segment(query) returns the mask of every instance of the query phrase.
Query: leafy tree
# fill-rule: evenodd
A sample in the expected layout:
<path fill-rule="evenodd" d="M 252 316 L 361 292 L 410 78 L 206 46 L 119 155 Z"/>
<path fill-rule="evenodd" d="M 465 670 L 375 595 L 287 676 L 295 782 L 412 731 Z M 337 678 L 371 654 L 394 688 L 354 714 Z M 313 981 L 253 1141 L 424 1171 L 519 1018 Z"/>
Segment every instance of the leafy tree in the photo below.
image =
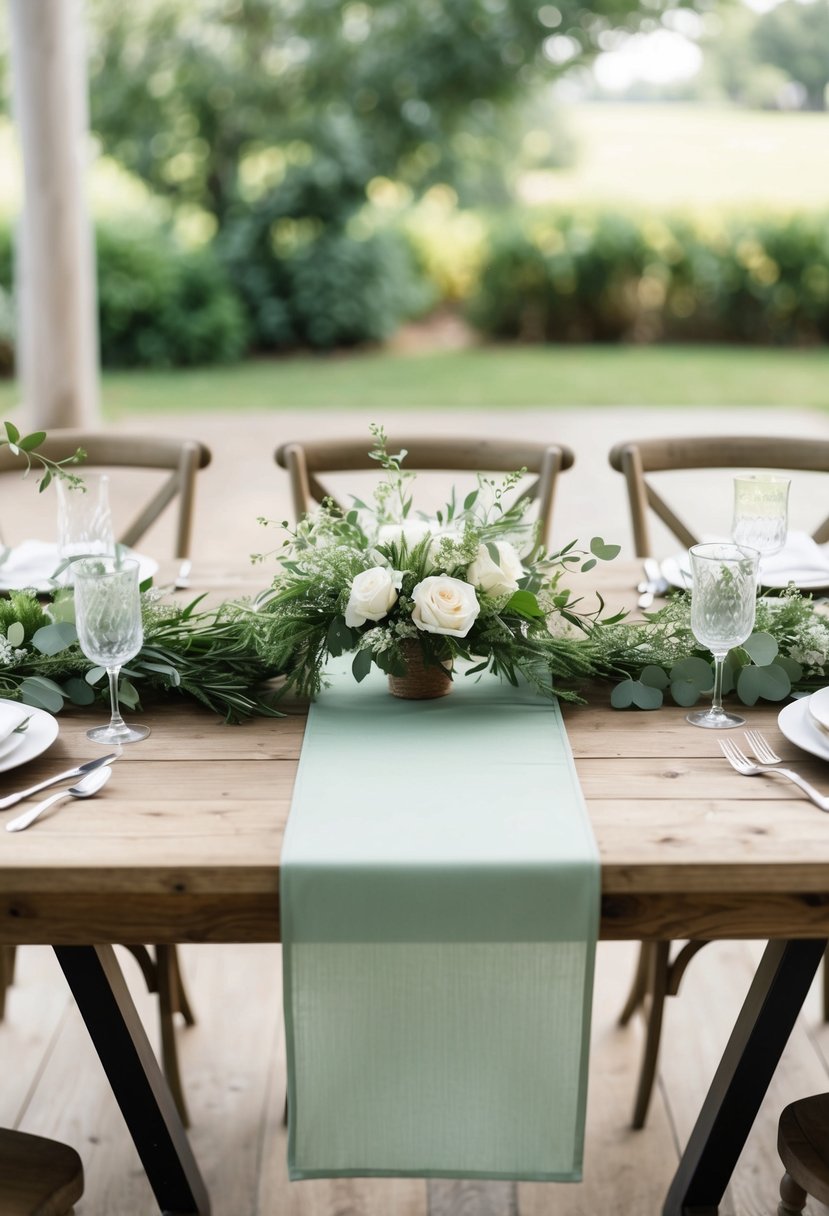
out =
<path fill-rule="evenodd" d="M 176 204 L 193 204 L 211 214 L 220 228 L 241 207 L 275 191 L 283 197 L 279 212 L 292 217 L 315 216 L 326 222 L 360 208 L 370 181 L 387 176 L 418 191 L 436 181 L 464 181 L 460 170 L 472 161 L 493 162 L 499 150 L 498 117 L 506 106 L 597 48 L 600 36 L 612 27 L 656 20 L 660 5 L 673 6 L 678 0 L 625 0 L 367 0 L 169 0 L 90 0 L 92 123 L 107 152 Z"/>
<path fill-rule="evenodd" d="M 829 4 L 824 0 L 785 0 L 781 4 L 763 15 L 756 24 L 752 38 L 754 55 L 760 63 L 772 65 L 783 71 L 789 79 L 801 85 L 805 91 L 805 108 L 818 111 L 826 110 L 829 81 Z"/>

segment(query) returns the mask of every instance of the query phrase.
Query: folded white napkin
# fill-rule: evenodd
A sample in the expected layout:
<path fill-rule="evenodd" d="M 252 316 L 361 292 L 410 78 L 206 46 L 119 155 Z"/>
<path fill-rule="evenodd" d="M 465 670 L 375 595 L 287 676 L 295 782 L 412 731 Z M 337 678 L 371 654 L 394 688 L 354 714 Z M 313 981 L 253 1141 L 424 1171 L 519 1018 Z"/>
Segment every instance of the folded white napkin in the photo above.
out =
<path fill-rule="evenodd" d="M 807 581 L 812 582 L 824 577 L 829 586 L 829 546 L 818 545 L 806 532 L 790 531 L 784 548 L 777 553 L 763 558 L 760 564 L 760 579 L 773 578 L 776 583 L 792 581 L 796 584 Z"/>
<path fill-rule="evenodd" d="M 61 562 L 56 544 L 35 540 L 27 540 L 12 549 L 8 556 L 0 565 L 0 586 L 4 589 L 18 589 L 28 587 L 40 587 L 48 583 L 52 574 Z"/>
<path fill-rule="evenodd" d="M 17 703 L 6 701 L 0 701 L 0 746 L 12 741 L 12 736 L 18 741 L 22 741 L 24 733 L 13 735 L 17 729 L 32 713 L 31 709 Z M 7 750 L 4 746 L 3 750 Z"/>

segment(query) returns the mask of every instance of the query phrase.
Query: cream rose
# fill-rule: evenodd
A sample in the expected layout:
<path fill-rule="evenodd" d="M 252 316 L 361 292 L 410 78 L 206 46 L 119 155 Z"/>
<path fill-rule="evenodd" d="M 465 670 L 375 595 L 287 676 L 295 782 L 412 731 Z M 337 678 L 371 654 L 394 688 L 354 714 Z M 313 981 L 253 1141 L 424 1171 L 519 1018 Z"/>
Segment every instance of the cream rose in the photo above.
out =
<path fill-rule="evenodd" d="M 499 555 L 498 563 L 494 560 L 487 545 L 480 545 L 475 558 L 467 569 L 467 580 L 488 595 L 497 596 L 511 594 L 518 590 L 518 581 L 524 574 L 519 555 L 512 544 L 506 541 L 498 541 L 493 544 Z"/>
<path fill-rule="evenodd" d="M 416 519 L 408 519 L 399 523 L 382 525 L 379 529 L 377 537 L 377 543 L 386 543 L 405 544 L 411 550 L 431 533 L 432 529 L 428 521 Z"/>
<path fill-rule="evenodd" d="M 402 580 L 402 573 L 382 566 L 376 566 L 361 572 L 353 579 L 345 612 L 345 624 L 351 628 L 359 626 L 369 620 L 378 621 L 386 616 L 397 600 Z"/>
<path fill-rule="evenodd" d="M 412 593 L 414 604 L 412 619 L 418 629 L 435 634 L 462 637 L 466 636 L 479 613 L 480 608 L 474 588 L 461 580 L 442 575 L 427 577 L 415 586 Z"/>

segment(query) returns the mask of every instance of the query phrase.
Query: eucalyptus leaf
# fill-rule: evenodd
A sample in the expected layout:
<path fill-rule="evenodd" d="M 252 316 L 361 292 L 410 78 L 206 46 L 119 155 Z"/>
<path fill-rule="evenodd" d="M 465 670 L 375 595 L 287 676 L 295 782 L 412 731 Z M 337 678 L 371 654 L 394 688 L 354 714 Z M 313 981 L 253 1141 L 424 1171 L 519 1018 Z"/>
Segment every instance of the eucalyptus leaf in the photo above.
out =
<path fill-rule="evenodd" d="M 71 677 L 63 683 L 63 690 L 66 695 L 73 704 L 84 706 L 93 703 L 95 699 L 95 693 L 88 683 L 84 680 L 77 677 Z"/>
<path fill-rule="evenodd" d="M 21 646 L 25 639 L 25 630 L 22 624 L 18 621 L 13 621 L 9 626 L 6 634 L 6 638 L 10 646 L 17 648 Z"/>
<path fill-rule="evenodd" d="M 120 680 L 118 687 L 118 700 L 132 710 L 140 704 L 139 694 L 135 687 L 129 680 L 124 678 Z"/>
<path fill-rule="evenodd" d="M 743 704 L 752 705 L 760 698 L 774 702 L 784 700 L 791 691 L 791 680 L 783 668 L 774 663 L 763 666 L 752 666 L 743 668 L 737 681 L 737 692 Z"/>
<path fill-rule="evenodd" d="M 21 682 L 20 689 L 21 698 L 25 703 L 52 713 L 57 713 L 62 709 L 64 702 L 64 695 L 59 685 L 46 677 L 36 676 L 31 676 L 26 678 Z"/>
<path fill-rule="evenodd" d="M 74 624 L 68 621 L 58 621 L 42 627 L 35 632 L 32 638 L 32 644 L 39 652 L 48 656 L 55 656 L 77 641 L 77 632 Z"/>
<path fill-rule="evenodd" d="M 770 634 L 763 632 L 755 632 L 743 644 L 743 648 L 749 655 L 754 663 L 761 667 L 773 662 L 778 653 L 778 645 L 776 641 Z"/>
<path fill-rule="evenodd" d="M 803 671 L 801 664 L 790 657 L 778 654 L 774 661 L 774 665 L 783 669 L 789 677 L 790 681 L 794 683 L 802 679 Z"/>
<path fill-rule="evenodd" d="M 641 683 L 651 687 L 663 690 L 669 683 L 669 677 L 663 668 L 653 665 L 648 665 L 640 672 L 639 679 Z"/>
<path fill-rule="evenodd" d="M 93 685 L 100 682 L 102 678 L 106 676 L 106 668 L 99 666 L 94 666 L 85 673 L 84 679 L 88 684 Z"/>
<path fill-rule="evenodd" d="M 672 697 L 676 704 L 683 707 L 690 707 L 696 704 L 699 699 L 701 691 L 697 687 L 692 681 L 685 679 L 671 681 L 670 689 Z"/>
<path fill-rule="evenodd" d="M 689 681 L 700 692 L 704 692 L 712 688 L 713 682 L 713 676 L 711 664 L 702 659 L 694 656 L 690 656 L 680 660 L 671 668 L 670 675 L 671 682 L 682 681 Z"/>
<path fill-rule="evenodd" d="M 623 709 L 628 708 L 634 703 L 633 698 L 633 691 L 634 681 L 631 679 L 626 679 L 613 687 L 610 698 L 611 707 L 618 709 Z"/>
<path fill-rule="evenodd" d="M 581 572 L 584 573 L 589 571 L 596 566 L 597 562 L 597 558 L 589 558 L 584 561 L 581 566 Z"/>

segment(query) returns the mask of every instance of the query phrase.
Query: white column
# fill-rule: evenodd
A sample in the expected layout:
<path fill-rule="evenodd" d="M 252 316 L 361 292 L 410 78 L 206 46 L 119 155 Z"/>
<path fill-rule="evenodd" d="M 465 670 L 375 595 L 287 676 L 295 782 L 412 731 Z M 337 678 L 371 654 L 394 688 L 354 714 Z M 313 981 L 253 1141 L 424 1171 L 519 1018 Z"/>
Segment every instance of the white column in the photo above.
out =
<path fill-rule="evenodd" d="M 86 198 L 86 176 L 90 156 L 83 0 L 9 0 L 14 110 L 24 167 L 24 204 L 17 242 L 18 364 L 25 427 L 95 426 L 99 419 L 98 346 L 94 245 Z"/>

